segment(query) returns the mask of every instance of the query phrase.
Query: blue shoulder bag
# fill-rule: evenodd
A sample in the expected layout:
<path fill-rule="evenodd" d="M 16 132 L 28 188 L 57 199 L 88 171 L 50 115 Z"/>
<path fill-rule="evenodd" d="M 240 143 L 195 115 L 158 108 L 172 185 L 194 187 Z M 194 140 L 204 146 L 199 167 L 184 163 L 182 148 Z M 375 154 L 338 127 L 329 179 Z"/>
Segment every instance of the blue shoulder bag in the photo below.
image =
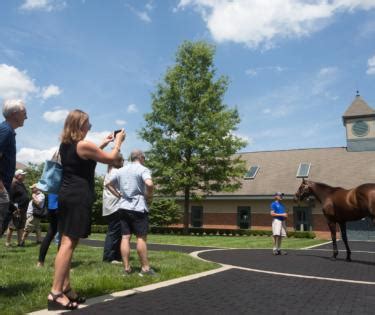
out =
<path fill-rule="evenodd" d="M 45 163 L 42 175 L 40 179 L 37 184 L 37 188 L 44 192 L 58 194 L 61 185 L 62 179 L 62 172 L 63 172 L 59 150 L 57 150 L 54 154 L 51 160 L 46 160 Z"/>

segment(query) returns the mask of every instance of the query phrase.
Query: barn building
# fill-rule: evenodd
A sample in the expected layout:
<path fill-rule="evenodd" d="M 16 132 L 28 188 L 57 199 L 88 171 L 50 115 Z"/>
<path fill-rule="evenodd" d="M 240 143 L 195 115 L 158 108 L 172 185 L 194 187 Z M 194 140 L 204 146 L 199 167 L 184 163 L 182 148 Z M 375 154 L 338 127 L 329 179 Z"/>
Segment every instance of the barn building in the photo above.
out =
<path fill-rule="evenodd" d="M 242 180 L 242 188 L 232 193 L 215 193 L 201 201 L 191 203 L 190 214 L 190 223 L 192 227 L 220 228 L 271 229 L 271 218 L 269 214 L 269 208 L 275 192 L 280 191 L 285 193 L 284 202 L 289 212 L 288 229 L 300 231 L 314 231 L 319 237 L 329 237 L 329 231 L 319 202 L 313 199 L 299 204 L 294 202 L 293 197 L 303 178 L 345 188 L 351 188 L 367 182 L 375 182 L 375 111 L 364 100 L 357 92 L 356 97 L 342 116 L 343 124 L 346 129 L 347 147 L 313 148 L 241 153 L 242 158 L 246 161 L 247 172 Z M 375 231 L 369 219 L 348 223 L 348 237 L 360 239 L 375 239 Z"/>

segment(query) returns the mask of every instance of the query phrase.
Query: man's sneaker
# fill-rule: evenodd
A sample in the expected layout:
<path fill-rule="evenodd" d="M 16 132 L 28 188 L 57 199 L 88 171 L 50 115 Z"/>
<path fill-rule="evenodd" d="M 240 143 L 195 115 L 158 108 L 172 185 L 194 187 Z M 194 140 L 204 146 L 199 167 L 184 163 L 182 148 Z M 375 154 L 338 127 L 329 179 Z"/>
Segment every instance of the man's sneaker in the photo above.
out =
<path fill-rule="evenodd" d="M 149 276 L 155 276 L 157 275 L 155 271 L 151 268 L 149 270 L 145 271 L 141 270 L 140 274 L 139 272 L 138 274 L 140 277 Z"/>
<path fill-rule="evenodd" d="M 122 264 L 122 261 L 117 260 L 113 260 L 109 263 L 114 264 Z"/>
<path fill-rule="evenodd" d="M 287 252 L 279 250 L 278 253 L 278 255 L 287 255 Z"/>
<path fill-rule="evenodd" d="M 277 250 L 273 250 L 273 254 L 274 256 L 279 255 L 280 255 L 279 251 Z"/>

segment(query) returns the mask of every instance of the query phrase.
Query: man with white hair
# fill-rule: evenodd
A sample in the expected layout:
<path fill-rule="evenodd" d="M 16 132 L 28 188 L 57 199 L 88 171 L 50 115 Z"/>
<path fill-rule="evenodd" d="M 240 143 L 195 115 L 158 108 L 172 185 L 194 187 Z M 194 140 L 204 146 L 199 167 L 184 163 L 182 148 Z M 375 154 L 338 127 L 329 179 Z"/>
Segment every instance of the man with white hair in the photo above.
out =
<path fill-rule="evenodd" d="M 0 125 L 0 237 L 7 227 L 10 219 L 9 210 L 9 193 L 16 168 L 16 136 L 15 129 L 22 127 L 27 116 L 25 105 L 22 100 L 5 100 L 3 106 L 3 115 L 6 119 Z"/>

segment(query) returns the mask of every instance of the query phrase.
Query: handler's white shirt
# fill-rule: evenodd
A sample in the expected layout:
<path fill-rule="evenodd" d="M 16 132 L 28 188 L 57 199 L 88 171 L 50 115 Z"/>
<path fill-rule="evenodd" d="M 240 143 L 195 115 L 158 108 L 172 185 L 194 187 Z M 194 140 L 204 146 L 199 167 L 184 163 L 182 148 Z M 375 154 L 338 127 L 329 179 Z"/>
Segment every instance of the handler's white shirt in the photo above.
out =
<path fill-rule="evenodd" d="M 103 196 L 102 216 L 107 216 L 112 214 L 116 212 L 119 208 L 120 201 L 121 199 L 112 194 L 109 189 L 105 186 L 106 184 L 110 183 L 110 178 L 115 175 L 118 171 L 118 169 L 112 168 L 111 171 L 106 174 L 104 179 Z M 112 183 L 113 186 L 118 190 L 120 188 L 116 187 L 116 183 Z"/>

